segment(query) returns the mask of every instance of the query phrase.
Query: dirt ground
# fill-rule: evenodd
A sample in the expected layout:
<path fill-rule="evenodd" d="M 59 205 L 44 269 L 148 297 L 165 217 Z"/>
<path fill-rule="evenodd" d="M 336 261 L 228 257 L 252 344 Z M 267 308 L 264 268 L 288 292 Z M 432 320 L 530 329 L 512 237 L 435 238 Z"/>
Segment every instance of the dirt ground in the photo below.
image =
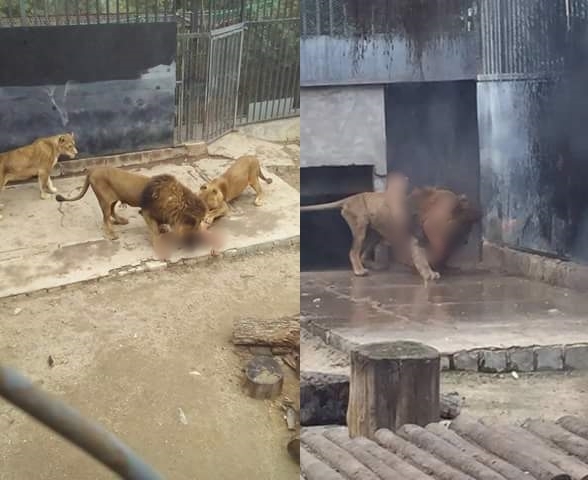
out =
<path fill-rule="evenodd" d="M 491 417 L 506 421 L 518 423 L 530 417 L 554 420 L 568 414 L 588 419 L 588 371 L 574 371 L 574 372 L 530 373 L 520 373 L 516 379 L 510 373 L 500 374 L 485 374 L 458 372 L 447 372 L 442 374 L 442 391 L 447 392 L 456 391 L 465 398 L 464 410 L 476 417 Z"/>
<path fill-rule="evenodd" d="M 176 480 L 213 479 L 299 479 L 299 467 L 287 454 L 285 447 L 290 437 L 278 402 L 251 400 L 241 390 L 241 369 L 249 355 L 233 347 L 230 342 L 233 320 L 239 316 L 272 317 L 299 314 L 299 248 L 291 247 L 234 259 L 222 259 L 203 265 L 173 267 L 167 270 L 108 279 L 32 296 L 0 300 L 0 357 L 6 364 L 14 366 L 45 389 L 58 395 L 87 416 L 102 423 L 106 428 L 118 435 L 167 478 Z M 52 480 L 56 479 L 97 480 L 116 478 L 88 456 L 7 404 L 0 399 L 0 480 Z M 288 368 L 284 367 L 288 379 L 284 394 L 293 400 L 298 398 L 297 379 Z M 52 368 L 47 365 L 50 354 L 56 362 Z"/>

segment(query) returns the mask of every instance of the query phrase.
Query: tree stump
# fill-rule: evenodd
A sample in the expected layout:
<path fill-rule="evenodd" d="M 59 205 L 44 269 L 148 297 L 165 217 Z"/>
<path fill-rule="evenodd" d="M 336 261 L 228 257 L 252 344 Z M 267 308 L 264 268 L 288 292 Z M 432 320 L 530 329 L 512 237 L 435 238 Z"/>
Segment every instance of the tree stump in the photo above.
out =
<path fill-rule="evenodd" d="M 290 455 L 293 459 L 299 463 L 300 463 L 300 437 L 301 436 L 297 435 L 290 440 L 287 445 L 287 450 Z"/>
<path fill-rule="evenodd" d="M 438 351 L 423 344 L 412 342 L 395 342 L 365 345 L 351 351 L 351 368 L 349 401 L 347 413 L 347 423 L 350 437 L 362 436 L 373 439 L 377 429 L 384 428 L 396 431 L 400 426 L 409 423 L 425 427 L 428 423 L 439 421 L 440 413 L 439 401 L 440 369 L 440 357 Z"/>
<path fill-rule="evenodd" d="M 273 357 L 265 356 L 256 356 L 247 365 L 245 369 L 246 380 L 245 381 L 245 387 L 249 396 L 258 399 L 269 399 L 274 398 L 280 394 L 282 390 L 283 380 L 283 373 L 280 366 Z"/>

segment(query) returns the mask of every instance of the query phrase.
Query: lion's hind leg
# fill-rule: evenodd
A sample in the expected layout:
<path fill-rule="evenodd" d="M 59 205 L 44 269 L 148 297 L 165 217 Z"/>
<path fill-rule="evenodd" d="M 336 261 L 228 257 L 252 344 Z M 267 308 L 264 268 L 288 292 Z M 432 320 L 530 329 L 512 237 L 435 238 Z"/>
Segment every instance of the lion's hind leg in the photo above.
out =
<path fill-rule="evenodd" d="M 259 179 L 256 175 L 255 177 L 249 180 L 249 184 L 254 190 L 256 194 L 255 200 L 254 201 L 254 205 L 257 206 L 261 206 L 263 203 L 263 193 Z"/>
<path fill-rule="evenodd" d="M 352 234 L 352 245 L 349 254 L 350 263 L 351 263 L 353 271 L 356 276 L 364 276 L 368 274 L 368 272 L 363 265 L 361 259 L 361 252 L 366 236 L 368 225 L 367 219 L 358 218 L 346 208 L 344 207 L 341 212 L 342 215 L 348 224 Z"/>

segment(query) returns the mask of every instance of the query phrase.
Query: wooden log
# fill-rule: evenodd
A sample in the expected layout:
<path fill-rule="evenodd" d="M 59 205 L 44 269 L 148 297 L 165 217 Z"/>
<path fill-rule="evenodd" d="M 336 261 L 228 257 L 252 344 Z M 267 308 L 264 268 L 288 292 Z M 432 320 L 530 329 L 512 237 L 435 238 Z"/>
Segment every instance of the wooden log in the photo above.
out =
<path fill-rule="evenodd" d="M 339 428 L 330 428 L 324 432 L 324 436 L 335 444 L 348 452 L 366 466 L 382 480 L 404 480 L 403 476 L 391 468 L 379 459 L 374 456 L 357 444 L 354 444 L 352 440 L 349 436 L 346 428 L 343 427 Z"/>
<path fill-rule="evenodd" d="M 450 424 L 451 429 L 461 435 L 473 441 L 480 446 L 522 469 L 529 472 L 533 476 L 539 480 L 570 480 L 570 476 L 552 464 L 542 459 L 530 454 L 526 453 L 524 446 L 509 440 L 509 438 L 485 426 L 468 416 L 462 414 L 455 419 Z"/>
<path fill-rule="evenodd" d="M 457 448 L 430 432 L 419 426 L 407 424 L 401 427 L 397 432 L 398 435 L 439 458 L 444 460 L 448 464 L 461 471 L 479 480 L 504 480 L 504 477 L 473 458 L 462 452 Z"/>
<path fill-rule="evenodd" d="M 364 436 L 373 440 L 375 431 L 381 428 L 395 430 L 404 424 L 411 423 L 423 426 L 439 419 L 439 409 L 440 357 L 438 351 L 423 344 L 412 342 L 393 342 L 372 344 L 361 346 L 351 351 L 351 366 L 349 402 L 347 412 L 347 423 L 351 437 Z"/>
<path fill-rule="evenodd" d="M 423 472 L 397 455 L 382 447 L 375 442 L 364 437 L 357 437 L 351 440 L 353 443 L 358 445 L 363 449 L 367 451 L 380 460 L 402 475 L 402 478 L 409 480 L 432 480 L 433 477 Z"/>
<path fill-rule="evenodd" d="M 468 455 L 502 475 L 507 480 L 529 480 L 529 475 L 522 470 L 507 462 L 494 454 L 490 453 L 471 442 L 463 438 L 453 431 L 438 423 L 427 424 L 426 430 L 430 431 L 447 442 L 458 448 L 464 453 Z"/>
<path fill-rule="evenodd" d="M 269 399 L 274 398 L 281 393 L 283 384 L 283 373 L 281 367 L 273 357 L 263 356 L 256 356 L 247 365 L 245 369 L 245 388 L 249 396 L 258 399 Z"/>
<path fill-rule="evenodd" d="M 511 425 L 497 426 L 497 430 L 524 445 L 526 451 L 553 464 L 569 474 L 575 480 L 588 480 L 588 467 L 575 457 L 569 455 L 564 451 L 547 443 L 544 439 L 523 428 Z"/>
<path fill-rule="evenodd" d="M 559 418 L 556 422 L 556 424 L 574 434 L 588 440 L 588 422 L 576 416 L 567 415 Z"/>
<path fill-rule="evenodd" d="M 574 434 L 554 423 L 538 420 L 529 419 L 524 422 L 522 426 L 536 435 L 552 442 L 561 448 L 581 459 L 584 463 L 588 463 L 588 440 Z"/>
<path fill-rule="evenodd" d="M 463 401 L 461 397 L 456 393 L 450 393 L 448 394 L 441 394 L 440 403 L 440 417 L 443 419 L 452 419 L 456 417 L 460 414 Z"/>
<path fill-rule="evenodd" d="M 302 443 L 318 456 L 326 461 L 332 467 L 343 474 L 347 478 L 354 480 L 379 480 L 375 474 L 346 451 L 336 445 L 321 434 L 314 432 L 304 432 L 301 436 Z"/>
<path fill-rule="evenodd" d="M 300 437 L 301 436 L 297 435 L 290 440 L 287 445 L 287 450 L 291 457 L 299 463 L 300 461 Z"/>
<path fill-rule="evenodd" d="M 406 441 L 391 431 L 386 429 L 379 429 L 375 434 L 375 438 L 377 443 L 411 462 L 424 472 L 439 480 L 476 480 L 470 476 L 446 464 L 431 454 Z"/>
<path fill-rule="evenodd" d="M 235 345 L 251 345 L 277 347 L 287 347 L 293 349 L 298 349 L 300 345 L 300 324 L 299 320 L 288 317 L 271 319 L 249 318 L 243 318 L 235 320 L 233 328 L 233 336 L 232 340 Z"/>
<path fill-rule="evenodd" d="M 321 461 L 312 454 L 303 446 L 300 448 L 300 464 L 301 472 L 306 480 L 346 480 L 339 473 Z"/>

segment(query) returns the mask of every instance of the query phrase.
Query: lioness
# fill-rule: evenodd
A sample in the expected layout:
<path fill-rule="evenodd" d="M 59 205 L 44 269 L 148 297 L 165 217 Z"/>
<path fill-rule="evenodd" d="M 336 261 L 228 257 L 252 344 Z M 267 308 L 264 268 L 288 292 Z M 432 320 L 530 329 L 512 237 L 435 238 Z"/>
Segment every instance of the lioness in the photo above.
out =
<path fill-rule="evenodd" d="M 77 196 L 68 198 L 58 194 L 55 199 L 59 202 L 68 202 L 80 200 L 86 193 L 90 185 L 98 201 L 103 214 L 103 226 L 105 233 L 109 239 L 114 240 L 119 236 L 113 231 L 113 224 L 122 225 L 128 224 L 128 219 L 122 217 L 116 213 L 115 207 L 118 202 L 134 207 L 140 207 L 141 195 L 151 177 L 112 167 L 95 167 L 88 170 L 82 190 Z"/>
<path fill-rule="evenodd" d="M 260 178 L 268 184 L 272 182 L 272 178 L 266 178 L 262 173 L 258 159 L 255 156 L 247 155 L 240 157 L 220 176 L 208 183 L 201 186 L 199 195 L 208 207 L 209 211 L 205 219 L 206 223 L 210 224 L 216 219 L 226 215 L 229 210 L 228 203 L 238 197 L 248 186 L 252 187 L 256 194 L 254 206 L 262 206 L 262 190 L 259 180 Z"/>
<path fill-rule="evenodd" d="M 57 193 L 56 189 L 51 181 L 50 174 L 60 156 L 64 155 L 72 160 L 78 153 L 73 132 L 41 138 L 28 145 L 0 154 L 0 192 L 9 181 L 25 180 L 37 176 L 39 185 L 41 199 L 49 198 L 49 193 Z M 0 204 L 0 209 L 4 206 Z"/>
<path fill-rule="evenodd" d="M 201 198 L 171 175 L 161 174 L 150 178 L 142 192 L 140 200 L 140 211 L 150 231 L 153 248 L 161 258 L 166 258 L 169 254 L 166 248 L 165 236 L 169 234 L 180 240 L 183 245 L 191 247 L 201 238 L 212 246 L 211 255 L 217 255 L 216 250 L 221 244 L 220 238 L 208 229 L 208 225 L 203 222 L 208 210 Z M 170 231 L 162 234 L 159 225 L 169 225 Z"/>

